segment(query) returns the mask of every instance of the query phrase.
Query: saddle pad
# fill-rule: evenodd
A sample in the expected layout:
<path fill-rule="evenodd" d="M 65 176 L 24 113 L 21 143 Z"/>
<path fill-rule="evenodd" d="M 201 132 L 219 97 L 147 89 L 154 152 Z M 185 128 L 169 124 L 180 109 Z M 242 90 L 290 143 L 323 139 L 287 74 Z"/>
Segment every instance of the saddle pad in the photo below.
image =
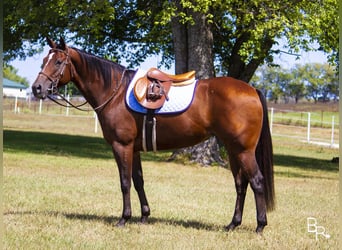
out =
<path fill-rule="evenodd" d="M 188 85 L 184 86 L 172 86 L 168 94 L 169 100 L 166 100 L 164 104 L 161 108 L 155 110 L 155 114 L 170 114 L 179 113 L 185 111 L 190 105 L 193 99 L 194 93 L 195 88 L 197 84 L 197 79 L 194 82 Z M 144 114 L 147 114 L 147 109 L 140 105 L 136 99 L 134 95 L 133 87 L 137 80 L 142 77 L 146 75 L 147 71 L 138 69 L 135 75 L 129 84 L 126 94 L 126 102 L 129 108 L 134 111 Z"/>

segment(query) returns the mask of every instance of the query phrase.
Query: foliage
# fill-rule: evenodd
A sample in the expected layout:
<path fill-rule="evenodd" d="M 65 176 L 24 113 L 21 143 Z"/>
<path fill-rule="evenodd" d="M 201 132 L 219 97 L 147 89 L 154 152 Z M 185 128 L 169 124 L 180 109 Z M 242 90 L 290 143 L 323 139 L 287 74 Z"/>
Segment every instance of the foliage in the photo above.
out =
<path fill-rule="evenodd" d="M 339 91 L 338 79 L 335 68 L 328 64 L 324 64 L 314 63 L 315 64 L 296 65 L 291 69 L 285 69 L 277 67 L 269 67 L 265 66 L 259 69 L 255 77 L 253 77 L 251 82 L 255 87 L 260 88 L 269 99 L 275 102 L 282 98 L 286 104 L 292 97 L 297 103 L 300 98 L 305 97 L 309 100 L 314 100 L 316 103 L 318 100 L 327 101 L 330 99 L 337 100 Z"/>
<path fill-rule="evenodd" d="M 116 60 L 124 59 L 133 65 L 137 65 L 150 55 L 162 53 L 163 64 L 170 66 L 174 58 L 174 49 L 172 43 L 171 19 L 177 15 L 182 23 L 188 25 L 195 25 L 194 20 L 191 15 L 192 11 L 204 13 L 207 20 L 211 25 L 215 43 L 214 48 L 217 70 L 241 78 L 237 72 L 244 72 L 251 77 L 259 64 L 265 62 L 272 64 L 274 54 L 281 53 L 281 49 L 277 50 L 271 49 L 279 38 L 285 37 L 289 43 L 285 45 L 284 51 L 296 53 L 300 49 L 311 50 L 310 43 L 317 40 L 320 45 L 320 49 L 330 54 L 331 61 L 337 61 L 338 43 L 338 36 L 331 27 L 338 27 L 337 0 L 313 1 L 297 1 L 293 0 L 277 1 L 256 0 L 252 1 L 228 0 L 209 1 L 205 0 L 195 0 L 156 1 L 146 0 L 134 1 L 114 0 L 70 1 L 66 0 L 46 1 L 13 0 L 4 2 L 4 44 L 5 60 L 9 61 L 17 57 L 25 58 L 41 51 L 45 36 L 56 38 L 60 36 L 65 36 L 75 44 L 101 56 Z"/>

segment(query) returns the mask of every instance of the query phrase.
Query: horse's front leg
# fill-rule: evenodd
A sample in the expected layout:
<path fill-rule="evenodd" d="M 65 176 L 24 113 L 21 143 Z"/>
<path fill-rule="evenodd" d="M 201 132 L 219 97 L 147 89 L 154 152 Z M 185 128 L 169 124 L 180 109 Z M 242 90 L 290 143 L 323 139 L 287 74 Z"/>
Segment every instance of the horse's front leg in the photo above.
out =
<path fill-rule="evenodd" d="M 115 158 L 118 166 L 120 178 L 121 189 L 123 197 L 123 209 L 122 216 L 116 226 L 124 226 L 126 222 L 132 217 L 131 206 L 130 192 L 131 186 L 132 170 L 133 152 L 133 145 L 129 144 L 130 145 L 123 145 L 117 142 L 114 142 L 112 147 Z"/>
<path fill-rule="evenodd" d="M 142 167 L 141 165 L 140 152 L 135 152 L 133 158 L 133 180 L 134 186 L 138 194 L 140 202 L 141 210 L 141 223 L 146 223 L 149 215 L 150 215 L 150 210 L 146 196 L 144 189 L 144 183 Z"/>

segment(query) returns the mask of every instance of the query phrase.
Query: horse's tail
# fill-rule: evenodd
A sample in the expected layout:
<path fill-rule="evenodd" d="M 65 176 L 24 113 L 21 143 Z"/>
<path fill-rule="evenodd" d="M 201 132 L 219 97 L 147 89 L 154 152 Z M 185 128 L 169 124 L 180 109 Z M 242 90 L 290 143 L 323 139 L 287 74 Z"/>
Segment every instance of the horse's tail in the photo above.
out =
<path fill-rule="evenodd" d="M 256 150 L 256 159 L 264 178 L 264 187 L 267 210 L 270 211 L 274 210 L 275 206 L 275 195 L 274 184 L 273 161 L 273 150 L 272 141 L 269 124 L 267 105 L 266 100 L 264 96 L 261 91 L 257 89 L 258 94 L 263 107 L 263 122 L 262 129 L 258 144 Z"/>

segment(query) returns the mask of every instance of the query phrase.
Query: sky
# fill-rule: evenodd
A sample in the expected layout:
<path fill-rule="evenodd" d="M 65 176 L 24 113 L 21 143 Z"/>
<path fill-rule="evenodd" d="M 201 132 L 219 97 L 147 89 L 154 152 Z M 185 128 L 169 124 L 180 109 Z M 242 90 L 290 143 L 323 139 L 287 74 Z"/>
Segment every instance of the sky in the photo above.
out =
<path fill-rule="evenodd" d="M 32 84 L 36 78 L 41 68 L 40 68 L 44 57 L 48 54 L 49 46 L 44 46 L 44 52 L 28 58 L 24 61 L 16 59 L 10 63 L 14 68 L 18 69 L 18 75 L 25 78 Z M 292 68 L 295 64 L 318 63 L 327 63 L 327 55 L 322 52 L 302 52 L 299 60 L 296 60 L 296 56 L 290 55 L 283 53 L 275 57 L 275 62 L 285 68 Z M 141 69 L 147 70 L 152 67 L 157 67 L 158 63 L 160 59 L 157 55 L 149 58 L 143 63 L 140 66 Z M 161 69 L 173 75 L 174 67 L 169 70 L 163 68 Z"/>

